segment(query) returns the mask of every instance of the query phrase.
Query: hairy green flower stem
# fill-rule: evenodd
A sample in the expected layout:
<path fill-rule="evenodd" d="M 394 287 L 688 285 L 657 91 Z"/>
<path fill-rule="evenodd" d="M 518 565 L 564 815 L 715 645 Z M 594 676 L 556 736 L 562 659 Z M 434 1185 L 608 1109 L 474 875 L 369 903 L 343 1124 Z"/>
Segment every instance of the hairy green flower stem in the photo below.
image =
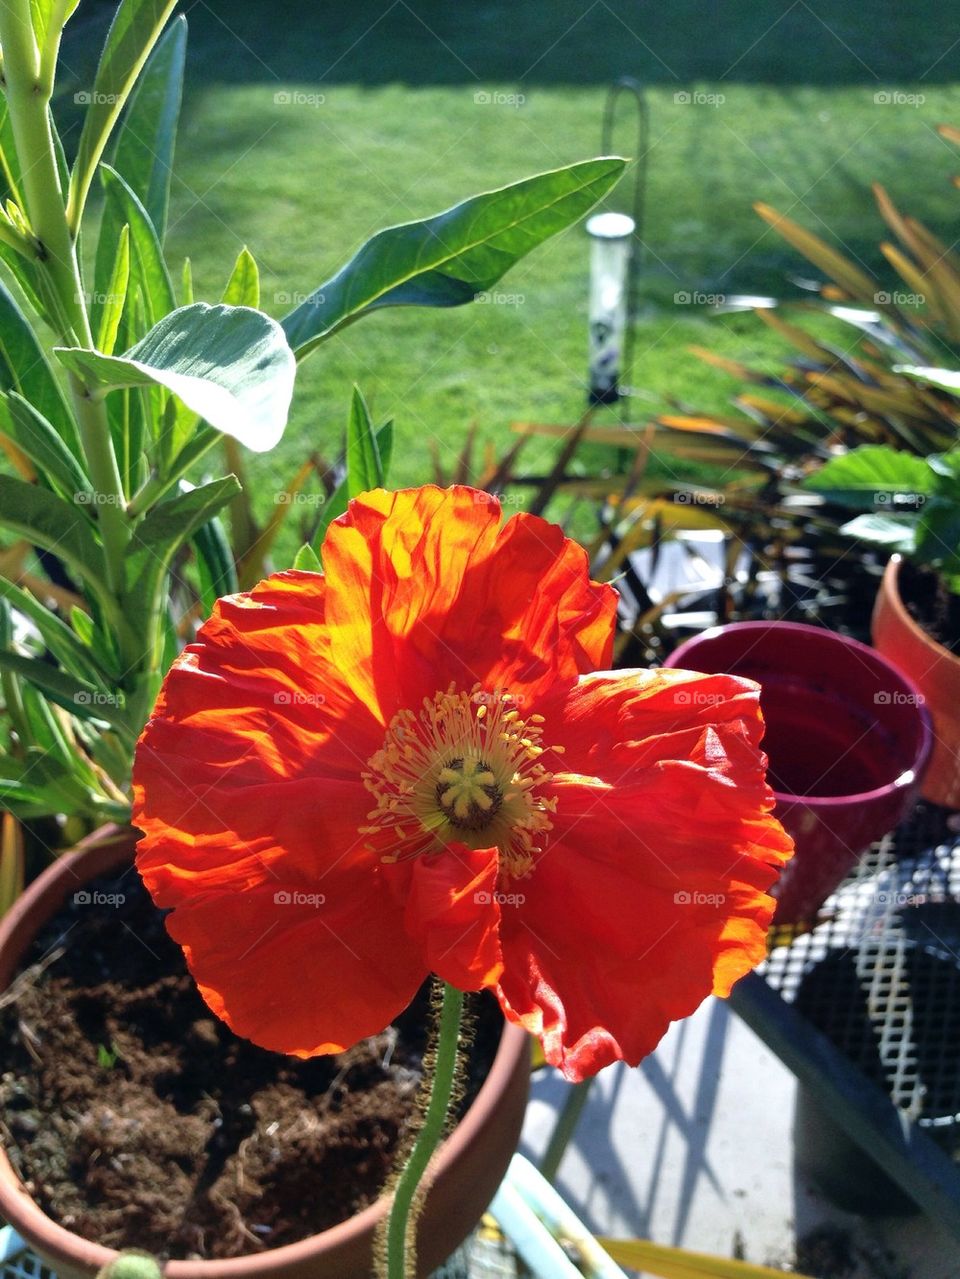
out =
<path fill-rule="evenodd" d="M 54 316 L 64 345 L 93 346 L 74 239 L 68 224 L 49 115 L 57 53 L 66 5 L 62 3 L 54 5 L 43 49 L 39 49 L 32 25 L 30 0 L 2 0 L 0 7 L 0 43 L 3 49 L 6 98 L 16 149 L 21 161 L 24 210 L 33 237 L 32 252 L 56 303 Z M 83 381 L 71 374 L 68 379 L 88 471 L 99 498 L 98 517 L 104 552 L 107 591 L 118 596 L 123 582 L 123 560 L 130 536 L 122 484 L 103 398 L 93 395 Z M 136 661 L 137 654 L 127 653 L 128 660 Z"/>
<path fill-rule="evenodd" d="M 425 1059 L 425 1071 L 429 1070 L 432 1056 L 433 1077 L 429 1083 L 430 1093 L 425 1115 L 414 1145 L 396 1183 L 386 1231 L 385 1279 L 412 1279 L 416 1274 L 416 1226 L 423 1197 L 417 1194 L 430 1160 L 443 1136 L 459 1071 L 464 994 L 459 990 L 443 982 L 434 1053 Z"/>

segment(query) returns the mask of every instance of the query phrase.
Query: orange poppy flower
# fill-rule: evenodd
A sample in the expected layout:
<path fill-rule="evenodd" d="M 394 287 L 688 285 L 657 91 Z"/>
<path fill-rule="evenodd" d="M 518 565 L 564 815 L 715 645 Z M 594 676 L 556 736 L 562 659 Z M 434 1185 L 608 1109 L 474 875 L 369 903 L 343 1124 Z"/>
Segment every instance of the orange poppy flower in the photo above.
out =
<path fill-rule="evenodd" d="M 469 488 L 364 493 L 328 530 L 323 549 L 325 576 L 294 571 L 275 574 L 248 593 L 225 598 L 171 669 L 137 751 L 134 784 L 139 870 L 186 957 L 206 1002 L 240 1034 L 267 1048 L 300 1056 L 340 1051 L 390 1023 L 430 972 L 465 990 L 492 989 L 507 1016 L 541 1038 L 547 1059 L 576 1081 L 619 1058 L 635 1064 L 655 1046 L 671 1020 L 690 1014 L 710 991 L 722 995 L 762 957 L 773 904 L 767 892 L 792 844 L 771 814 L 756 685 L 744 679 L 663 670 L 610 673 L 616 592 L 589 580 L 586 553 L 548 522 L 520 513 L 501 526 L 499 504 Z"/>

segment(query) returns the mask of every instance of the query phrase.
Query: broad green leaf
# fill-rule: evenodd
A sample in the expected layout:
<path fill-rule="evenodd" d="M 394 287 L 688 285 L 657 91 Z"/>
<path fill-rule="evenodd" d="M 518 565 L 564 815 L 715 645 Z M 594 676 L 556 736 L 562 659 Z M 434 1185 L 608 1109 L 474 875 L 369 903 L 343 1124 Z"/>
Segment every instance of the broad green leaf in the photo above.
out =
<path fill-rule="evenodd" d="M 69 223 L 75 232 L 79 225 L 92 179 L 118 117 L 141 70 L 176 4 L 176 0 L 121 0 L 108 33 L 85 116 L 69 186 L 67 213 Z"/>
<path fill-rule="evenodd" d="M 128 605 L 135 615 L 156 615 L 157 603 L 163 583 L 177 550 L 222 509 L 241 489 L 235 477 L 229 476 L 181 493 L 153 508 L 135 530 L 126 562 L 129 585 L 126 594 Z"/>
<path fill-rule="evenodd" d="M 623 171 L 625 160 L 606 157 L 551 171 L 467 200 L 432 218 L 388 228 L 367 241 L 344 267 L 288 315 L 282 322 L 291 345 L 300 357 L 345 324 L 376 308 L 397 305 L 455 306 L 471 301 L 477 293 L 491 288 L 514 263 L 539 244 L 577 220 L 611 188 Z"/>
<path fill-rule="evenodd" d="M 101 548 L 77 504 L 70 504 L 48 491 L 13 477 L 0 474 L 0 525 L 55 555 L 76 575 L 101 589 L 105 572 Z"/>
<path fill-rule="evenodd" d="M 260 308 L 260 287 L 259 272 L 256 262 L 245 245 L 241 250 L 222 298 L 222 302 L 229 305 Z"/>
<path fill-rule="evenodd" d="M 0 280 L 0 390 L 17 392 L 30 402 L 42 416 L 48 420 L 75 455 L 80 457 L 77 430 L 74 420 L 32 327 L 4 284 Z"/>
<path fill-rule="evenodd" d="M 912 520 L 877 514 L 864 514 L 857 517 L 842 526 L 841 532 L 848 536 L 875 543 L 886 547 L 892 551 L 911 552 L 914 546 L 916 523 Z"/>
<path fill-rule="evenodd" d="M 845 505 L 869 510 L 880 504 L 893 501 L 899 496 L 916 498 L 932 491 L 935 477 L 926 460 L 911 453 L 881 445 L 864 445 L 845 454 L 831 458 L 814 474 L 805 481 L 805 487 L 824 494 Z"/>
<path fill-rule="evenodd" d="M 358 387 L 354 385 L 347 431 L 347 485 L 349 497 L 353 498 L 366 491 L 384 486 L 384 471 L 371 418 L 365 402 Z"/>
<path fill-rule="evenodd" d="M 104 163 L 101 167 L 101 178 L 105 195 L 105 201 L 97 248 L 94 277 L 95 289 L 91 304 L 91 322 L 94 332 L 99 331 L 102 310 L 110 293 L 110 283 L 114 270 L 118 240 L 124 223 L 129 225 L 131 257 L 127 304 L 124 314 L 128 334 L 134 336 L 132 303 L 139 297 L 142 301 L 144 319 L 147 329 L 174 309 L 176 304 L 172 285 L 155 228 L 142 203 L 120 174 Z"/>
<path fill-rule="evenodd" d="M 306 543 L 301 546 L 296 555 L 293 564 L 293 569 L 297 571 L 313 572 L 318 573 L 322 572 L 322 566 L 318 556 L 310 545 Z"/>
<path fill-rule="evenodd" d="M 66 670 L 82 679 L 95 683 L 103 679 L 91 654 L 70 628 L 52 611 L 32 594 L 0 575 L 0 593 L 15 610 L 34 623 L 46 646 L 57 660 Z"/>
<path fill-rule="evenodd" d="M 133 92 L 117 137 L 112 163 L 141 201 L 154 225 L 161 245 L 165 235 L 176 133 L 181 104 L 187 33 L 187 20 L 182 14 L 173 23 L 153 49 Z"/>
<path fill-rule="evenodd" d="M 272 448 L 283 434 L 293 389 L 296 362 L 278 323 L 252 308 L 196 303 L 165 316 L 147 335 L 121 358 L 79 348 L 54 348 L 61 362 L 90 386 L 106 391 L 117 387 L 162 386 L 176 395 L 182 403 L 216 429 L 235 438 L 258 453 Z"/>
<path fill-rule="evenodd" d="M 91 683 L 74 677 L 42 660 L 26 657 L 14 652 L 0 650 L 0 666 L 12 671 L 35 686 L 51 701 L 81 718 L 105 721 L 122 731 L 128 731 L 123 708 L 124 701 L 123 694 L 117 691 L 106 690 Z"/>
<path fill-rule="evenodd" d="M 34 405 L 14 392 L 0 396 L 0 428 L 27 456 L 54 489 L 69 502 L 77 504 L 80 513 L 90 517 L 94 498 L 90 481 L 74 454 L 68 449 L 61 436 Z"/>
<path fill-rule="evenodd" d="M 218 517 L 214 517 L 198 529 L 193 538 L 193 543 L 197 557 L 201 599 L 205 616 L 209 616 L 217 599 L 237 592 L 239 588 L 233 555 L 222 522 Z"/>
<path fill-rule="evenodd" d="M 934 495 L 924 506 L 917 524 L 915 539 L 915 557 L 931 565 L 952 578 L 960 572 L 960 502 Z"/>
<path fill-rule="evenodd" d="M 114 350 L 128 290 L 130 271 L 130 227 L 125 222 L 121 229 L 115 253 L 114 264 L 107 291 L 100 304 L 98 325 L 95 334 L 95 348 L 105 354 L 110 356 Z"/>

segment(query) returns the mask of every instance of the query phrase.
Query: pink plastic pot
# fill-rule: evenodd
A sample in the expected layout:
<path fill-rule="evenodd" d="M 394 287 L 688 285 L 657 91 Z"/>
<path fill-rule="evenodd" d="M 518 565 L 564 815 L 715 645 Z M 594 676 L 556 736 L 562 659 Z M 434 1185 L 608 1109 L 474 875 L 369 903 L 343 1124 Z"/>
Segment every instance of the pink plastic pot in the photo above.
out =
<path fill-rule="evenodd" d="M 788 622 L 745 622 L 714 628 L 682 644 L 669 658 L 668 667 L 712 673 L 729 672 L 756 680 L 762 685 L 761 702 L 767 727 L 763 745 L 769 756 L 769 779 L 777 800 L 776 813 L 796 842 L 796 851 L 774 892 L 778 900 L 775 924 L 807 922 L 852 869 L 862 851 L 901 822 L 914 804 L 932 743 L 931 725 L 918 690 L 897 668 L 868 646 L 821 628 Z"/>

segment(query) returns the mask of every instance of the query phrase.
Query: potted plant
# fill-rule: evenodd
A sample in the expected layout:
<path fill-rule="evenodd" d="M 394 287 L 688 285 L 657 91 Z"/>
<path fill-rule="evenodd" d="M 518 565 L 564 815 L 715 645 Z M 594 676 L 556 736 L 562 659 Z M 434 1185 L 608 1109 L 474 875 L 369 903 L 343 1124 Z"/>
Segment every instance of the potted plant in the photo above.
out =
<path fill-rule="evenodd" d="M 894 553 L 887 564 L 873 613 L 872 632 L 875 647 L 908 674 L 922 696 L 934 723 L 934 746 L 921 791 L 927 799 L 951 807 L 960 807 L 960 450 L 921 457 L 883 445 L 865 445 L 827 461 L 807 482 L 808 486 L 853 509 L 862 510 L 842 531 Z M 916 369 L 917 375 L 946 387 L 950 375 L 935 369 Z"/>

